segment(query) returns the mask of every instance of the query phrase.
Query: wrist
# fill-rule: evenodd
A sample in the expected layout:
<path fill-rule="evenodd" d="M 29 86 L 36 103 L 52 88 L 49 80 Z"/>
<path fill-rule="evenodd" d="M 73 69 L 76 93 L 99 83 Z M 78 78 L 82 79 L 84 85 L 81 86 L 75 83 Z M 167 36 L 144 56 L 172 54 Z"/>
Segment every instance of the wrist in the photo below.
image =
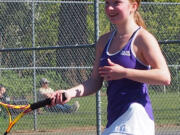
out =
<path fill-rule="evenodd" d="M 124 68 L 124 78 L 128 78 L 128 74 L 130 69 L 128 68 Z"/>
<path fill-rule="evenodd" d="M 75 90 L 71 89 L 69 89 L 65 91 L 65 97 L 67 95 L 72 98 L 78 97 L 75 95 L 77 95 Z"/>

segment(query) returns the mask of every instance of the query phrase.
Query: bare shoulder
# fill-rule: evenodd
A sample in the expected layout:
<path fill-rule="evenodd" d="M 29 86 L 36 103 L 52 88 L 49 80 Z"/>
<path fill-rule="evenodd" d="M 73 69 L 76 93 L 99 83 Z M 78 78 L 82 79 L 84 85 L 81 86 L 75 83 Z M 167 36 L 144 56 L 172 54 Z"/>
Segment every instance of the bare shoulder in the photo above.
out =
<path fill-rule="evenodd" d="M 103 51 L 105 46 L 107 43 L 109 38 L 112 33 L 112 31 L 107 33 L 106 33 L 101 36 L 100 37 L 96 46 L 98 50 L 102 52 Z"/>
<path fill-rule="evenodd" d="M 159 45 L 157 39 L 152 35 L 154 34 L 152 34 L 145 29 L 143 28 L 141 28 L 138 33 L 135 39 L 134 44 L 134 52 L 135 52 L 137 57 L 144 63 L 147 65 L 151 65 L 153 68 L 155 64 L 151 62 L 154 61 L 155 61 L 157 57 L 161 57 L 162 55 L 162 53 Z"/>
<path fill-rule="evenodd" d="M 136 45 L 141 47 L 142 48 L 146 49 L 150 47 L 157 46 L 159 46 L 157 39 L 155 38 L 153 34 L 150 33 L 150 32 L 143 28 L 141 28 L 135 40 L 135 43 Z"/>

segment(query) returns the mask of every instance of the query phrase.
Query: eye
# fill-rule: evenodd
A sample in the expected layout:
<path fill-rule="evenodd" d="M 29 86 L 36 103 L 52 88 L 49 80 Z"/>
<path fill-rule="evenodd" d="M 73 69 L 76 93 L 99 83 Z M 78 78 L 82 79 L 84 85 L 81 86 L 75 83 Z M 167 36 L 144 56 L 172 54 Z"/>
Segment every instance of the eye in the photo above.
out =
<path fill-rule="evenodd" d="M 105 1 L 105 6 L 108 6 L 109 4 L 109 2 L 107 1 Z"/>
<path fill-rule="evenodd" d="M 114 0 L 114 5 L 116 6 L 120 4 L 120 1 L 116 0 L 115 2 Z"/>

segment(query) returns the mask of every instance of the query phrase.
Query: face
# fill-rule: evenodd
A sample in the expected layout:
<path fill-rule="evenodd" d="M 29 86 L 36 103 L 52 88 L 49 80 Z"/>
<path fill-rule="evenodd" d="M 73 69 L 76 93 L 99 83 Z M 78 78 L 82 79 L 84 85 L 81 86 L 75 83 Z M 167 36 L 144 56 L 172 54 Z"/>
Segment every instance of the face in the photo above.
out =
<path fill-rule="evenodd" d="M 105 0 L 105 10 L 106 14 L 110 20 L 111 22 L 111 23 L 115 24 L 119 24 L 125 22 L 128 18 L 129 20 L 129 18 L 131 14 L 130 14 L 132 10 L 132 4 L 128 1 L 130 0 Z"/>
<path fill-rule="evenodd" d="M 3 86 L 0 90 L 0 99 L 6 91 L 6 90 Z"/>
<path fill-rule="evenodd" d="M 42 87 L 48 87 L 48 83 L 47 82 L 43 82 L 45 83 L 42 83 Z"/>

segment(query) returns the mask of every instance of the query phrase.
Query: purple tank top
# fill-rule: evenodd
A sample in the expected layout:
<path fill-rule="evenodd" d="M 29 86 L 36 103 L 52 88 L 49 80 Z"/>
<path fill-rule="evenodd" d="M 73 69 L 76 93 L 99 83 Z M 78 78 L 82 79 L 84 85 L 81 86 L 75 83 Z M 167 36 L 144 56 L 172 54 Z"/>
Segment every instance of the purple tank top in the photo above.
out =
<path fill-rule="evenodd" d="M 143 105 L 147 113 L 152 120 L 154 120 L 153 115 L 151 102 L 149 97 L 147 84 L 138 82 L 123 78 L 125 79 L 123 79 L 108 81 L 107 94 L 108 103 L 107 110 L 108 114 L 107 115 L 107 121 L 108 119 L 107 127 L 108 127 L 119 117 L 125 112 L 126 112 L 129 107 L 131 103 L 135 102 L 139 103 Z M 150 67 L 144 64 L 139 60 L 136 57 L 134 51 L 133 53 L 132 45 L 138 31 L 141 27 L 139 27 L 133 34 L 126 45 L 119 51 L 113 54 L 109 54 L 108 50 L 112 40 L 116 32 L 117 31 L 114 31 L 105 47 L 100 60 L 100 66 L 103 66 L 108 65 L 107 60 L 107 58 L 111 59 L 111 61 L 124 67 L 128 68 L 137 69 L 148 70 Z"/>

